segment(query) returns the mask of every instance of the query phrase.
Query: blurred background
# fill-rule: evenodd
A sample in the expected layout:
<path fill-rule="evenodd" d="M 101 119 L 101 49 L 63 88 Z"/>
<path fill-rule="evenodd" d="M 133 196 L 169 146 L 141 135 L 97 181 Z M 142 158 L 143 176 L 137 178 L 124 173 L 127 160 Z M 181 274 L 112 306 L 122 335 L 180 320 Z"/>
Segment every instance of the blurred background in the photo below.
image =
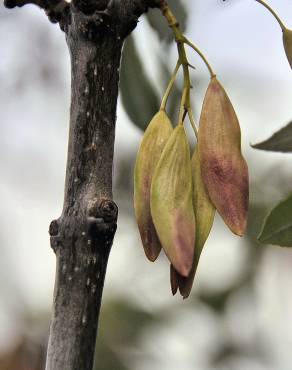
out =
<path fill-rule="evenodd" d="M 118 229 L 108 266 L 97 348 L 97 370 L 262 370 L 292 370 L 292 253 L 289 249 L 260 245 L 255 241 L 264 217 L 273 205 L 292 191 L 291 155 L 252 150 L 250 144 L 264 140 L 292 119 L 292 73 L 284 53 L 279 26 L 269 13 L 254 0 L 199 0 L 185 1 L 171 0 L 171 4 L 187 34 L 204 52 L 230 96 L 241 123 L 244 153 L 249 163 L 251 187 L 251 198 L 248 234 L 243 239 L 233 236 L 218 217 L 202 254 L 193 290 L 189 299 L 183 301 L 179 295 L 172 297 L 169 281 L 169 265 L 162 254 L 154 265 L 145 259 L 133 214 L 133 167 L 143 128 L 154 114 L 176 61 L 176 51 L 166 24 L 157 11 L 142 17 L 134 34 L 125 47 L 121 83 L 122 97 L 119 101 L 115 158 L 115 199 L 120 209 Z M 42 11 L 33 6 L 10 10 L 5 9 L 1 2 L 0 10 L 0 223 L 0 370 L 43 370 L 52 299 L 56 258 L 49 246 L 48 226 L 51 220 L 61 215 L 67 147 L 70 95 L 70 66 L 64 35 L 57 26 L 49 23 Z M 192 98 L 197 120 L 209 77 L 206 68 L 195 54 L 189 49 L 190 62 L 197 67 L 192 76 L 194 87 Z M 270 0 L 269 2 L 288 26 L 292 29 L 292 5 L 290 0 Z M 172 118 L 176 113 L 178 90 L 174 94 L 169 107 Z M 180 90 L 182 80 L 180 75 L 177 86 Z"/>

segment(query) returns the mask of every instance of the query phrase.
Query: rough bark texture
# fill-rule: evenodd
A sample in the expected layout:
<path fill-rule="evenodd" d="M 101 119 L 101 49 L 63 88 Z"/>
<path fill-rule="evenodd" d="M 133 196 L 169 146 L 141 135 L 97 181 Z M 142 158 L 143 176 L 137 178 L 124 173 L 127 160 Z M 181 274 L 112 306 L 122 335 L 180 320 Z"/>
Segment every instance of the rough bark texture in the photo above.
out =
<path fill-rule="evenodd" d="M 4 0 L 5 5 L 10 8 L 31 3 L 43 8 L 52 22 L 59 22 L 61 29 L 65 31 L 68 46 L 70 51 L 72 70 L 72 96 L 70 118 L 70 128 L 64 202 L 62 216 L 50 224 L 51 245 L 56 254 L 57 264 L 53 308 L 47 356 L 46 370 L 92 370 L 93 364 L 97 327 L 107 263 L 116 228 L 118 209 L 112 199 L 112 170 L 118 90 L 120 58 L 124 39 L 135 28 L 139 16 L 147 11 L 148 7 L 159 6 L 159 0 L 73 0 L 70 4 L 64 0 Z"/>
<path fill-rule="evenodd" d="M 118 91 L 119 70 L 122 42 L 115 33 L 105 33 L 91 42 L 77 28 L 84 25 L 80 20 L 80 16 L 76 13 L 72 18 L 67 38 L 71 56 L 72 72 L 72 94 L 70 128 L 64 207 L 62 216 L 51 225 L 51 243 L 57 255 L 57 267 L 53 314 L 46 369 L 50 370 L 91 369 L 94 353 L 96 332 L 101 299 L 108 257 L 116 228 L 117 208 L 112 199 L 112 167 L 115 129 L 116 107 Z"/>

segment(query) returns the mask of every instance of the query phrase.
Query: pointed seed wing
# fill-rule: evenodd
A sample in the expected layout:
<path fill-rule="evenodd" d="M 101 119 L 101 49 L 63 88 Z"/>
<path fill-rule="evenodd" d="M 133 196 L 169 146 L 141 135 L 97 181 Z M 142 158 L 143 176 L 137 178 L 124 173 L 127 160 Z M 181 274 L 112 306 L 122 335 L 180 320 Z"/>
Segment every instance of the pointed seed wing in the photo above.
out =
<path fill-rule="evenodd" d="M 206 241 L 213 225 L 215 213 L 215 208 L 209 197 L 202 179 L 201 174 L 199 155 L 197 146 L 192 158 L 193 189 L 193 199 L 196 223 L 196 235 L 194 259 L 191 272 L 188 277 L 185 278 L 181 277 L 178 279 L 180 292 L 183 298 L 187 298 L 190 294 L 201 254 Z"/>
<path fill-rule="evenodd" d="M 156 260 L 161 250 L 161 245 L 156 232 L 152 219 L 150 209 L 150 191 L 153 174 L 162 152 L 173 130 L 171 123 L 165 111 L 159 111 L 153 118 L 146 130 L 139 149 L 136 161 L 134 177 L 134 205 L 136 218 L 145 253 L 150 262 Z"/>
<path fill-rule="evenodd" d="M 154 224 L 164 251 L 176 270 L 183 276 L 188 276 L 192 267 L 195 241 L 195 218 L 192 201 L 192 182 L 191 165 L 189 145 L 186 136 L 183 125 L 178 125 L 173 132 L 164 149 L 154 173 L 151 188 L 151 212 Z"/>
<path fill-rule="evenodd" d="M 228 227 L 236 234 L 242 236 L 246 229 L 248 206 L 248 195 L 249 191 L 248 180 L 248 170 L 247 165 L 241 153 L 241 136 L 239 123 L 236 114 L 230 101 L 224 89 L 215 77 L 210 82 L 204 101 L 200 120 L 199 137 L 198 145 L 201 164 L 202 177 L 211 200 Z"/>
<path fill-rule="evenodd" d="M 170 276 L 171 290 L 173 295 L 175 295 L 177 293 L 178 287 L 178 274 L 174 268 L 172 264 L 170 264 Z"/>

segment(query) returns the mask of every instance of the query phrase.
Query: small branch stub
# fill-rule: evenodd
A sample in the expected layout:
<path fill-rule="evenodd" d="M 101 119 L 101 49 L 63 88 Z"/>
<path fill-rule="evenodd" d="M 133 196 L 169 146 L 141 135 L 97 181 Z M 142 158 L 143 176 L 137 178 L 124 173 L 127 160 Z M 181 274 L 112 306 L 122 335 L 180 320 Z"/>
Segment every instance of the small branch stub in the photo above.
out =
<path fill-rule="evenodd" d="M 49 232 L 50 236 L 52 236 L 53 237 L 58 235 L 59 229 L 59 225 L 57 220 L 53 220 L 50 225 L 49 228 Z"/>
<path fill-rule="evenodd" d="M 105 222 L 116 222 L 118 214 L 118 208 L 116 204 L 111 200 L 102 200 L 101 205 L 100 203 L 99 210 L 101 215 Z"/>

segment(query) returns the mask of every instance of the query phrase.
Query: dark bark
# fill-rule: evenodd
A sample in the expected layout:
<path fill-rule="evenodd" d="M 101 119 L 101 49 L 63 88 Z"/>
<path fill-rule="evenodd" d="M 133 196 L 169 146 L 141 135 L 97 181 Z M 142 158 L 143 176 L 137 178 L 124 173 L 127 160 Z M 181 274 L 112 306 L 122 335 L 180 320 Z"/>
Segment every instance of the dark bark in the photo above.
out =
<path fill-rule="evenodd" d="M 51 20 L 58 23 L 65 32 L 71 58 L 72 79 L 71 83 L 72 95 L 70 117 L 70 127 L 64 203 L 62 216 L 50 224 L 51 245 L 56 254 L 57 264 L 53 308 L 48 348 L 46 370 L 92 370 L 99 314 L 108 259 L 116 228 L 118 210 L 112 199 L 112 170 L 118 90 L 120 58 L 124 39 L 135 27 L 139 16 L 147 11 L 148 7 L 158 6 L 159 0 L 74 0 L 69 4 L 62 0 L 5 0 L 5 5 L 9 7 L 22 6 L 28 3 L 33 3 L 44 9 Z"/>
<path fill-rule="evenodd" d="M 116 107 L 118 91 L 119 69 L 122 44 L 122 39 L 117 37 L 116 33 L 107 31 L 92 35 L 94 42 L 87 38 L 91 31 L 84 26 L 83 15 L 76 12 L 72 17 L 67 37 L 71 57 L 72 73 L 72 94 L 69 142 L 64 207 L 62 216 L 51 225 L 51 243 L 56 253 L 57 259 L 56 281 L 53 313 L 47 359 L 47 370 L 92 369 L 98 318 L 108 257 L 116 228 L 117 208 L 112 199 L 112 169 L 115 129 Z"/>
<path fill-rule="evenodd" d="M 51 224 L 51 243 L 57 255 L 57 269 L 53 311 L 47 357 L 46 370 L 92 370 L 99 313 L 108 258 L 116 228 L 117 216 L 117 208 L 112 199 L 112 170 L 120 60 L 123 41 L 136 25 L 138 17 L 148 6 L 129 1 L 127 9 L 124 4 L 113 2 L 105 6 L 101 1 L 97 9 L 88 2 L 76 0 L 71 4 L 71 12 L 64 27 L 71 56 L 72 76 L 72 92 L 67 170 L 66 175 L 64 207 L 61 217 Z"/>

